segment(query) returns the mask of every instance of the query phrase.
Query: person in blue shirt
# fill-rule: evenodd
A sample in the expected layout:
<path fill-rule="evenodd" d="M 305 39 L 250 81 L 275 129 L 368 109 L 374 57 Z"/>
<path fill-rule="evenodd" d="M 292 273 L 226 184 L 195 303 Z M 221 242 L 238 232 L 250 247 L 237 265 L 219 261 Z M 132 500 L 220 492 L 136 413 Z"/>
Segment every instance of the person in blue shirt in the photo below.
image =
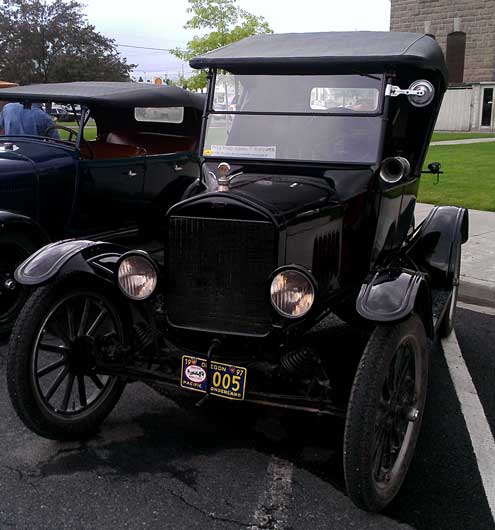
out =
<path fill-rule="evenodd" d="M 0 130 L 3 130 L 5 135 L 29 135 L 50 137 L 56 139 L 60 139 L 57 129 L 48 129 L 56 124 L 51 117 L 41 109 L 41 105 L 37 103 L 33 103 L 29 108 L 19 103 L 8 103 L 3 105 L 3 109 L 0 115 Z"/>

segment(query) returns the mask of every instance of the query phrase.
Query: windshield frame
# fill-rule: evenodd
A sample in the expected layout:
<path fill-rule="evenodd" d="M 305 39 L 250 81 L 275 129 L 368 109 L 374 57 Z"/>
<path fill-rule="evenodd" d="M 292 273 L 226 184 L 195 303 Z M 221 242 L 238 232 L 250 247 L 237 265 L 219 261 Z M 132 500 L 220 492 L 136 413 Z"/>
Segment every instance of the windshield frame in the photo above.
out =
<path fill-rule="evenodd" d="M 214 110 L 214 103 L 215 89 L 218 69 L 212 67 L 207 74 L 208 84 L 207 97 L 203 115 L 200 143 L 200 155 L 203 160 L 224 160 L 226 156 L 212 155 L 203 155 L 207 132 L 209 115 L 215 115 L 294 116 L 311 117 L 315 116 L 323 118 L 331 117 L 360 118 L 374 117 L 381 118 L 377 148 L 376 160 L 368 162 L 350 161 L 291 159 L 268 159 L 227 156 L 230 159 L 245 163 L 313 164 L 318 165 L 357 166 L 367 166 L 377 164 L 384 143 L 386 115 L 389 99 L 386 95 L 386 87 L 390 77 L 384 72 L 370 74 L 351 71 L 347 75 L 356 75 L 376 79 L 380 76 L 379 100 L 376 111 L 351 113 L 317 112 L 243 111 Z M 333 74 L 323 74 L 329 77 Z M 265 74 L 275 76 L 277 74 Z"/>

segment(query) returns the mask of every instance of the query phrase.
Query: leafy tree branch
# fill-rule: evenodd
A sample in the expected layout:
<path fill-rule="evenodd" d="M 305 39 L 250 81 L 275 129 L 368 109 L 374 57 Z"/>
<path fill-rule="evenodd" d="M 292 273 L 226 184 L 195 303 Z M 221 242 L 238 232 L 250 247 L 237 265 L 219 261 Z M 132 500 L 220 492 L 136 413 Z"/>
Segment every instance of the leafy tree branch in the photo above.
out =
<path fill-rule="evenodd" d="M 261 16 L 257 16 L 242 9 L 238 6 L 237 0 L 189 0 L 189 5 L 187 12 L 193 14 L 184 27 L 188 29 L 201 30 L 210 30 L 207 34 L 193 37 L 187 44 L 186 49 L 182 50 L 178 48 L 171 50 L 172 54 L 181 59 L 187 61 L 198 55 L 200 55 L 250 36 L 258 34 L 273 33 L 267 21 Z M 203 89 L 206 85 L 206 72 L 199 72 L 187 80 L 187 88 L 192 89 Z"/>

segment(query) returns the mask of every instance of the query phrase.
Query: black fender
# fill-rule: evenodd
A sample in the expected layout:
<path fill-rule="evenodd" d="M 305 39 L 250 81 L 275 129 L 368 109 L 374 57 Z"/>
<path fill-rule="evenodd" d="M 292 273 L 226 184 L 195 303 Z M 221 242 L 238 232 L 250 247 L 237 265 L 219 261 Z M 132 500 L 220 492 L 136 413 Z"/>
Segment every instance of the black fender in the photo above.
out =
<path fill-rule="evenodd" d="M 50 238 L 43 228 L 34 220 L 26 215 L 6 210 L 0 210 L 0 234 L 7 233 L 13 230 L 26 234 L 38 247 L 46 245 L 50 242 Z"/>
<path fill-rule="evenodd" d="M 468 240 L 469 218 L 468 209 L 450 206 L 435 206 L 413 236 L 407 248 L 406 253 L 420 269 L 428 273 L 431 279 L 432 288 L 452 288 L 452 277 L 458 254 L 461 250 L 461 245 Z"/>
<path fill-rule="evenodd" d="M 356 302 L 356 309 L 361 316 L 369 321 L 390 323 L 403 320 L 414 312 L 418 313 L 422 319 L 428 336 L 433 336 L 433 327 L 431 293 L 429 284 L 425 274 L 420 272 L 401 268 L 393 268 L 379 271 L 367 280 L 362 286 Z"/>
<path fill-rule="evenodd" d="M 128 248 L 109 243 L 93 241 L 70 239 L 72 240 L 64 240 L 44 246 L 19 265 L 15 272 L 15 278 L 18 283 L 25 285 L 41 285 L 63 274 L 75 272 L 85 273 L 113 283 L 117 265 L 121 256 L 129 252 Z"/>

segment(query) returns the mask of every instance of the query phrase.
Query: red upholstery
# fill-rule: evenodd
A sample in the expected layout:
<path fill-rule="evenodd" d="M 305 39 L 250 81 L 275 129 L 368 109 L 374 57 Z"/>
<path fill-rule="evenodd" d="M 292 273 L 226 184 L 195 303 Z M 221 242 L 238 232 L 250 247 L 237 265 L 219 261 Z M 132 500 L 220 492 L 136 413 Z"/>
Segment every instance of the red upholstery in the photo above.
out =
<path fill-rule="evenodd" d="M 137 157 L 146 155 L 146 151 L 144 149 L 131 145 L 115 144 L 106 142 L 98 139 L 98 140 L 87 142 L 87 146 L 84 142 L 81 146 L 81 154 L 84 159 L 103 159 L 124 158 Z"/>
<path fill-rule="evenodd" d="M 166 135 L 143 133 L 130 133 L 126 131 L 115 131 L 99 137 L 94 141 L 90 141 L 81 145 L 81 154 L 84 159 L 106 159 L 135 157 L 147 155 L 164 154 L 194 150 L 196 146 L 196 139 L 193 137 Z"/>
<path fill-rule="evenodd" d="M 138 146 L 144 149 L 148 155 L 172 153 L 177 152 L 194 150 L 196 146 L 196 140 L 192 137 L 167 135 L 144 133 L 135 133 L 124 131 L 115 131 L 107 134 L 106 139 L 106 143 L 117 145 L 131 145 Z"/>

